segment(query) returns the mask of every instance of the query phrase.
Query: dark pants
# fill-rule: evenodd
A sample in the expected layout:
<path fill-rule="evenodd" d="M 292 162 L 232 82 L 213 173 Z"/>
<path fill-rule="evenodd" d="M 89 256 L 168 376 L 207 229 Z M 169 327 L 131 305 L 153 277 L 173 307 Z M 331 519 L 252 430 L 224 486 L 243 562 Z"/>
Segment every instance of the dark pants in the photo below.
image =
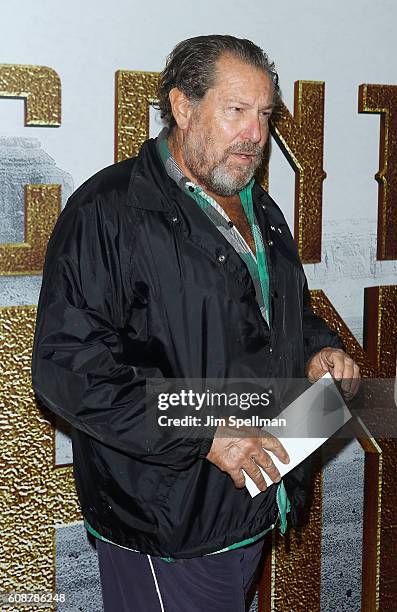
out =
<path fill-rule="evenodd" d="M 245 599 L 254 579 L 263 547 L 263 541 L 238 549 L 213 555 L 167 562 L 157 557 L 134 552 L 97 540 L 97 547 L 104 605 L 104 612 L 246 612 Z"/>

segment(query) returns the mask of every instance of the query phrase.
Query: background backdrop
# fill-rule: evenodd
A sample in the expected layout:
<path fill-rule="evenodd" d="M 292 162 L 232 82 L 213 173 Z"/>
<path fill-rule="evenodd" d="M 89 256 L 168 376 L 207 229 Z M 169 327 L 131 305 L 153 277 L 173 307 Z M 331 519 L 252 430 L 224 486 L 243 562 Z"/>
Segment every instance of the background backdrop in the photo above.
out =
<path fill-rule="evenodd" d="M 172 47 L 181 40 L 198 34 L 227 33 L 251 39 L 265 49 L 276 63 L 285 105 L 273 128 L 268 177 L 269 192 L 283 210 L 299 244 L 311 290 L 316 308 L 341 332 L 367 376 L 394 376 L 397 302 L 397 203 L 394 197 L 396 166 L 396 68 L 395 27 L 397 5 L 391 1 L 286 1 L 277 3 L 237 0 L 202 0 L 200 4 L 176 1 L 141 3 L 136 0 L 115 0 L 111 3 L 71 0 L 62 6 L 47 0 L 21 0 L 16 4 L 2 2 L 0 52 L 0 263 L 1 449 L 3 550 L 0 589 L 56 590 L 67 593 L 68 602 L 57 605 L 60 610 L 100 611 L 101 605 L 95 554 L 83 531 L 73 486 L 70 443 L 63 423 L 56 429 L 36 407 L 29 383 L 30 351 L 44 250 L 52 225 L 71 192 L 96 171 L 134 152 L 146 135 L 156 135 L 162 126 L 154 110 L 149 110 L 155 79 Z M 327 612 L 394 609 L 396 592 L 392 553 L 395 456 L 392 441 L 362 441 L 329 443 L 324 449 L 309 526 L 302 535 L 272 542 L 258 600 L 262 610 Z M 373 176 L 384 169 L 380 188 Z M 364 294 L 367 318 L 364 322 Z"/>

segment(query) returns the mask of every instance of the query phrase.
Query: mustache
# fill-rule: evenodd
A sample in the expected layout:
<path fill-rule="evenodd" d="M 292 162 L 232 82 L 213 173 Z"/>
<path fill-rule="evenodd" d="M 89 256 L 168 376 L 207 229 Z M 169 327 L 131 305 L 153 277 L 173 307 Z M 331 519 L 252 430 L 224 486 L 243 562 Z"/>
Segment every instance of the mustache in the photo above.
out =
<path fill-rule="evenodd" d="M 252 141 L 244 141 L 233 145 L 226 150 L 226 155 L 233 154 L 243 154 L 257 156 L 262 156 L 264 152 L 264 147 L 251 142 Z"/>

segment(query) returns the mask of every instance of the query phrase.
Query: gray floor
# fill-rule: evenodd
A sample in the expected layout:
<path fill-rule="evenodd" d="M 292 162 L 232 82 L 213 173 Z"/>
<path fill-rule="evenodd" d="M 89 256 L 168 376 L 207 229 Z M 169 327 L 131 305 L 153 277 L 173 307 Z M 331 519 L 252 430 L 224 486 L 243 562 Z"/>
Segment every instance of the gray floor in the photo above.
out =
<path fill-rule="evenodd" d="M 66 593 L 66 603 L 58 605 L 58 611 L 65 612 L 101 612 L 103 608 L 99 579 L 99 574 L 96 550 L 88 540 L 82 523 L 58 528 L 56 534 L 56 587 L 58 593 Z"/>
<path fill-rule="evenodd" d="M 322 546 L 321 557 L 322 570 L 321 597 L 321 612 L 361 612 L 361 570 L 363 502 L 364 454 L 356 439 L 348 443 L 331 439 L 323 449 L 323 455 L 326 462 L 323 472 L 323 486 L 324 490 Z"/>

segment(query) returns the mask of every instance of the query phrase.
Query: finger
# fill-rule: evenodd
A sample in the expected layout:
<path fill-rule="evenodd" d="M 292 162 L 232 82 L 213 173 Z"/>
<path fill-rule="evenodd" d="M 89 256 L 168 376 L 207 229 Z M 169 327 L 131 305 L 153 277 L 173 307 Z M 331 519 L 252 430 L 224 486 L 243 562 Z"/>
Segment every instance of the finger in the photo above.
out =
<path fill-rule="evenodd" d="M 245 479 L 243 471 L 240 469 L 229 469 L 231 470 L 226 470 L 230 477 L 231 477 L 236 488 L 243 488 L 245 485 Z"/>
<path fill-rule="evenodd" d="M 350 381 L 350 388 L 343 394 L 345 395 L 347 399 L 352 399 L 356 394 L 359 388 L 361 379 L 359 368 L 354 362 L 353 373 L 353 375 Z"/>
<path fill-rule="evenodd" d="M 343 377 L 345 357 L 345 354 L 338 351 L 333 351 L 325 355 L 325 363 L 329 365 L 329 371 L 334 379 L 341 381 Z"/>
<path fill-rule="evenodd" d="M 266 473 L 273 482 L 278 482 L 282 479 L 279 471 L 273 461 L 270 455 L 264 450 L 260 455 L 255 455 L 255 461 L 257 465 L 263 468 Z"/>
<path fill-rule="evenodd" d="M 280 461 L 286 464 L 290 462 L 290 459 L 286 450 L 279 440 L 276 437 L 269 433 L 261 439 L 261 443 L 262 449 L 268 450 L 272 452 Z"/>
<path fill-rule="evenodd" d="M 347 392 L 345 393 L 350 393 L 354 374 L 354 361 L 350 357 L 346 357 L 344 361 L 344 366 L 341 385 L 342 391 Z"/>
<path fill-rule="evenodd" d="M 253 481 L 256 485 L 261 491 L 265 491 L 267 487 L 266 482 L 260 469 L 254 457 L 252 457 L 250 462 L 243 465 L 243 468 L 246 473 Z"/>

